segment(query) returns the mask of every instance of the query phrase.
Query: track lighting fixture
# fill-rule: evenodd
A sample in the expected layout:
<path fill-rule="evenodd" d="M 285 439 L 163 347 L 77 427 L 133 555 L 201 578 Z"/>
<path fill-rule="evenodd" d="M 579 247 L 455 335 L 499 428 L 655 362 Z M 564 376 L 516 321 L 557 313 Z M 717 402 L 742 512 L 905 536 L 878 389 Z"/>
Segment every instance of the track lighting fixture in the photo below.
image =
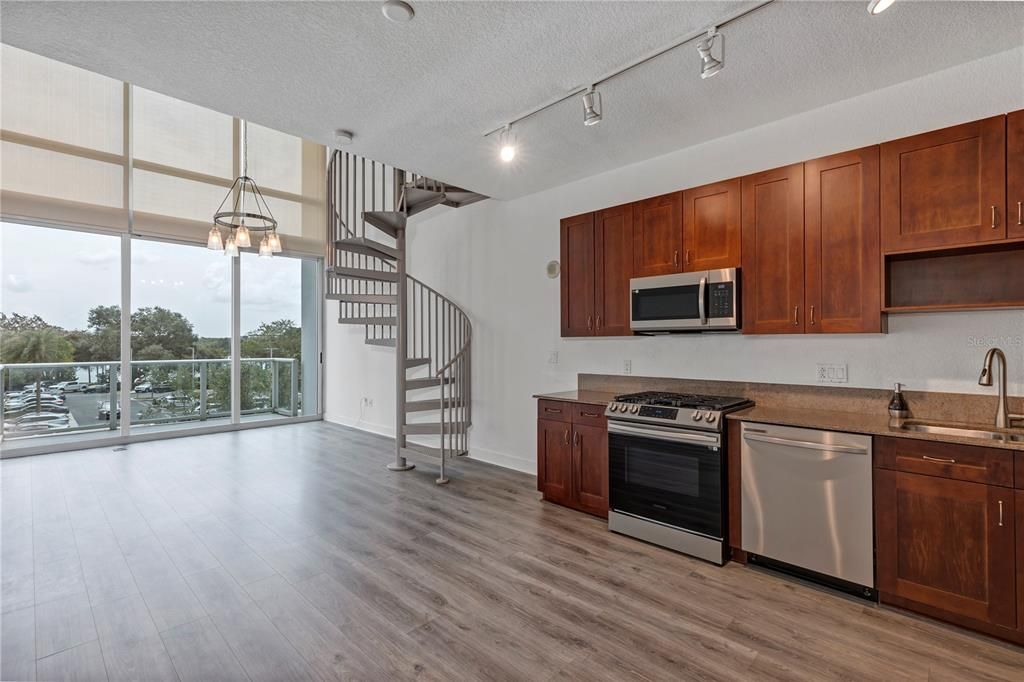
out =
<path fill-rule="evenodd" d="M 702 79 L 710 78 L 720 72 L 724 66 L 724 35 L 717 32 L 717 28 L 713 27 L 708 29 L 706 36 L 698 43 L 697 48 L 701 61 L 701 70 L 700 74 Z M 721 59 L 716 59 L 712 54 L 715 38 L 721 36 L 722 40 Z"/>
<path fill-rule="evenodd" d="M 516 137 L 511 128 L 511 124 L 507 124 L 501 131 L 499 136 L 500 156 L 501 160 L 507 163 L 512 161 L 515 157 L 517 152 Z"/>
<path fill-rule="evenodd" d="M 584 116 L 583 121 L 585 126 L 591 126 L 601 122 L 603 117 L 602 112 L 601 94 L 592 87 L 583 95 L 583 100 Z"/>
<path fill-rule="evenodd" d="M 876 15 L 881 13 L 890 7 L 896 0 L 870 0 L 867 7 L 868 14 Z"/>

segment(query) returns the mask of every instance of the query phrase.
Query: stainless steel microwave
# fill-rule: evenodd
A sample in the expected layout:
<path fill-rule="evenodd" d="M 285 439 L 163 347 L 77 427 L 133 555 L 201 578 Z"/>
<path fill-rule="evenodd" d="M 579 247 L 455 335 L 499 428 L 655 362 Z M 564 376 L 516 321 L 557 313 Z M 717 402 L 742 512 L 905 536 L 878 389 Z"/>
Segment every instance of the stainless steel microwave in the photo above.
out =
<path fill-rule="evenodd" d="M 630 279 L 631 330 L 640 334 L 737 330 L 741 327 L 739 268 L 713 270 L 637 278 Z"/>

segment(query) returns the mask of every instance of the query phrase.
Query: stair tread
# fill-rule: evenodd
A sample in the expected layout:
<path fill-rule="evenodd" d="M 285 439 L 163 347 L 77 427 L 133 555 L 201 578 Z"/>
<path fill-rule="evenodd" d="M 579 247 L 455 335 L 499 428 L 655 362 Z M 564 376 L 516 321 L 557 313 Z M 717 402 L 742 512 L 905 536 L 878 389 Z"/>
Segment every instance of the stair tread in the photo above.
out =
<path fill-rule="evenodd" d="M 407 400 L 405 404 L 405 408 L 407 412 L 412 412 L 436 410 L 440 410 L 442 401 L 440 397 L 430 399 L 414 400 Z M 463 404 L 462 400 L 451 398 L 444 398 L 444 402 L 447 407 L 455 407 Z"/>
<path fill-rule="evenodd" d="M 381 346 L 386 347 L 397 347 L 397 340 L 393 338 L 372 338 L 364 340 L 367 345 Z"/>
<path fill-rule="evenodd" d="M 443 433 L 447 434 L 454 433 L 460 433 L 464 431 L 468 428 L 469 424 L 465 422 L 446 422 L 443 424 L 440 422 L 425 422 L 423 423 L 404 424 L 403 429 L 403 433 L 407 435 L 435 435 Z"/>
<path fill-rule="evenodd" d="M 398 278 L 398 272 L 336 266 L 327 269 L 328 274 L 339 277 L 380 281 L 397 282 Z"/>
<path fill-rule="evenodd" d="M 343 317 L 338 320 L 339 324 L 363 325 L 376 326 L 393 326 L 397 325 L 397 317 L 357 317 L 345 318 Z"/>
<path fill-rule="evenodd" d="M 364 211 L 362 215 L 364 220 L 375 228 L 379 229 L 392 237 L 397 237 L 399 231 L 406 227 L 407 219 L 406 214 L 399 211 Z"/>
<path fill-rule="evenodd" d="M 362 237 L 353 237 L 334 241 L 334 246 L 339 249 L 385 259 L 396 260 L 400 254 L 397 249 L 382 243 Z"/>
<path fill-rule="evenodd" d="M 443 381 L 437 377 L 426 377 L 422 378 L 406 379 L 406 391 L 428 388 L 432 388 L 440 386 Z M 443 383 L 448 384 L 452 383 L 452 377 L 445 377 Z"/>
<path fill-rule="evenodd" d="M 354 303 L 387 304 L 397 304 L 397 296 L 390 294 L 337 294 L 331 293 L 326 295 L 326 299 Z"/>
<path fill-rule="evenodd" d="M 407 368 L 411 368 L 416 367 L 427 365 L 431 362 L 429 358 L 407 358 L 405 363 Z"/>
<path fill-rule="evenodd" d="M 415 187 L 407 187 L 405 191 L 406 193 L 406 215 L 412 216 L 427 210 L 445 201 L 446 197 L 444 192 Z"/>

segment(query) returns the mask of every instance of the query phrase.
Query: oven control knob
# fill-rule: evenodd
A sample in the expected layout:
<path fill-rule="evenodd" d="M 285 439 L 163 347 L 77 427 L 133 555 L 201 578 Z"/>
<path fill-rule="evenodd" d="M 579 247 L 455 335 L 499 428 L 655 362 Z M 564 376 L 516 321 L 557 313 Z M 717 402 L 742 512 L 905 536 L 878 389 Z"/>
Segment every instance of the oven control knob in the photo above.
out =
<path fill-rule="evenodd" d="M 640 408 L 640 406 L 635 404 L 630 407 L 630 411 L 635 414 L 639 412 Z"/>
<path fill-rule="evenodd" d="M 708 412 L 706 416 L 706 421 L 709 423 L 713 423 L 717 420 L 717 416 L 716 414 L 712 412 Z"/>
<path fill-rule="evenodd" d="M 611 403 L 609 406 L 609 410 L 610 412 L 614 412 L 618 411 L 619 407 L 617 403 Z"/>
<path fill-rule="evenodd" d="M 699 421 L 701 420 L 703 415 L 700 411 L 695 411 L 692 416 L 693 421 Z"/>

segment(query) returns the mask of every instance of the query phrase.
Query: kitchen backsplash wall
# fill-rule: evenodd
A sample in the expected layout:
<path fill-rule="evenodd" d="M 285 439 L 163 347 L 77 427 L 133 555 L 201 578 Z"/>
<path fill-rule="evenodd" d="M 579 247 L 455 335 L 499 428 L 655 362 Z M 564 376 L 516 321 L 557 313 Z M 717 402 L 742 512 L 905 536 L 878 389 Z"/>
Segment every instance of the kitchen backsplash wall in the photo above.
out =
<path fill-rule="evenodd" d="M 561 339 L 559 333 L 559 281 L 545 276 L 546 263 L 559 258 L 559 218 L 574 214 L 1013 110 L 1024 108 L 1024 46 L 740 133 L 513 201 L 487 201 L 455 211 L 436 208 L 410 226 L 410 272 L 448 295 L 469 311 L 474 327 L 474 424 L 470 439 L 473 457 L 534 472 L 535 412 L 532 393 L 576 388 L 577 374 L 625 374 L 627 365 L 632 375 L 816 385 L 817 363 L 846 365 L 848 382 L 834 386 L 887 389 L 897 380 L 909 389 L 961 393 L 992 393 L 995 389 L 976 385 L 985 350 L 995 344 L 1005 349 L 1009 360 L 1011 394 L 1024 395 L 1024 311 L 988 311 L 890 316 L 888 334 L 749 336 L 734 334 L 608 339 Z M 394 358 L 392 350 L 362 346 L 362 330 L 333 324 L 333 302 L 328 306 L 326 406 L 327 419 L 390 434 L 394 427 Z M 508 172 L 529 172 L 528 140 L 524 140 L 523 162 Z"/>

